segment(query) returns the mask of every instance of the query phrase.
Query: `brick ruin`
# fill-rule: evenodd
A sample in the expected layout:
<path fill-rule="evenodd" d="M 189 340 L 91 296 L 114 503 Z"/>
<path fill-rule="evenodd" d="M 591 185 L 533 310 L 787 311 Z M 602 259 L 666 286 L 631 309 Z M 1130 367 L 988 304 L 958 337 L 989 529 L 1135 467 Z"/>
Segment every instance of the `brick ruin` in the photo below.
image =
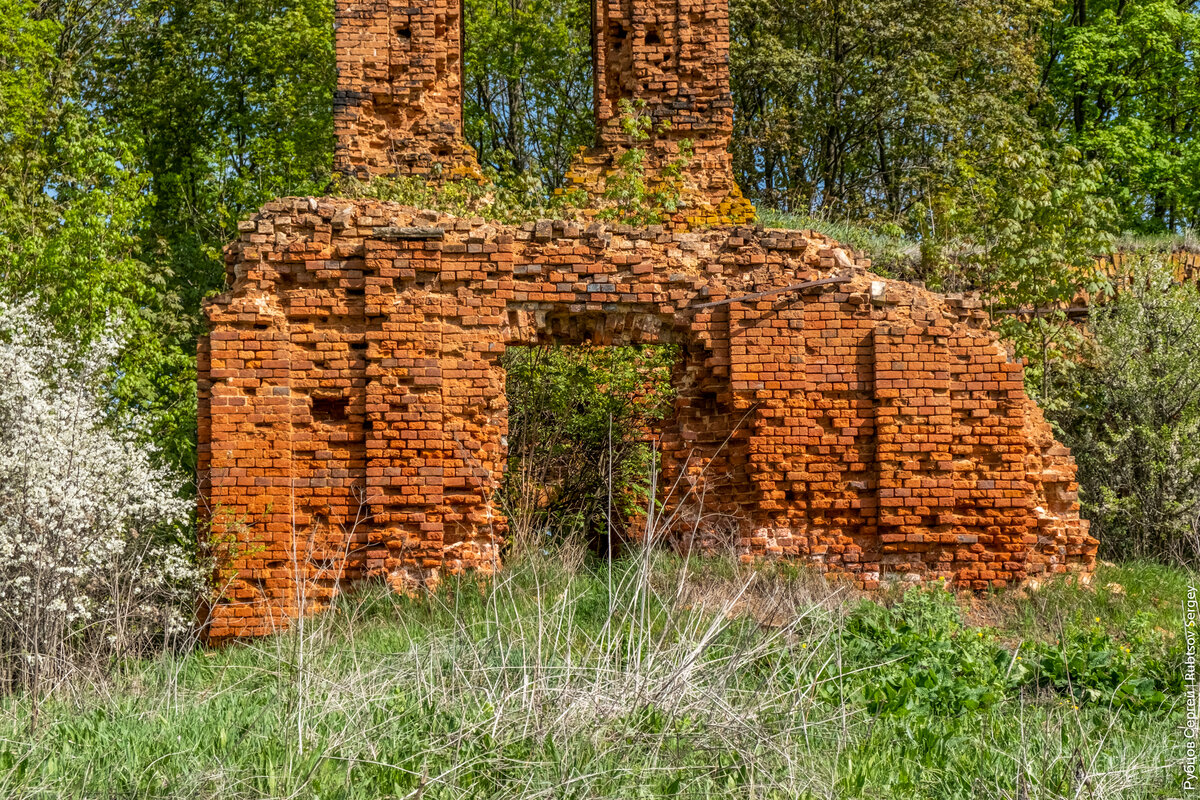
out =
<path fill-rule="evenodd" d="M 381 175 L 417 175 L 432 178 L 471 178 L 480 175 L 474 152 L 463 139 L 462 97 L 463 17 L 461 0 L 361 0 L 357 2 L 338 0 L 335 4 L 337 82 L 334 96 L 335 170 L 364 180 Z"/>
<path fill-rule="evenodd" d="M 212 639 L 269 633 L 360 579 L 382 576 L 399 588 L 434 584 L 444 574 L 498 568 L 506 523 L 493 501 L 505 460 L 507 411 L 500 357 L 508 345 L 677 343 L 675 412 L 659 433 L 665 503 L 677 539 L 709 546 L 724 542 L 745 559 L 774 556 L 806 559 L 867 589 L 889 580 L 945 579 L 960 587 L 984 589 L 1060 573 L 1091 574 L 1097 546 L 1079 515 L 1075 464 L 1023 389 L 1021 369 L 995 335 L 976 298 L 940 295 L 870 274 L 868 259 L 813 232 L 728 225 L 688 231 L 678 224 L 637 229 L 587 220 L 540 220 L 515 227 L 369 200 L 294 198 L 273 201 L 246 223 L 226 254 L 227 290 L 206 305 L 211 332 L 199 348 L 201 487 L 213 537 L 227 557 L 219 578 L 227 585 L 208 626 Z M 470 175 L 474 162 L 460 135 L 461 10 L 445 0 L 410 5 L 338 1 L 338 164 L 361 174 Z M 619 38 L 622 47 L 597 48 L 599 137 L 580 163 L 601 163 L 622 145 L 604 132 L 614 94 L 650 97 L 704 143 L 703 168 L 684 175 L 708 211 L 736 196 L 728 160 L 727 12 L 721 0 L 666 6 L 657 0 L 597 4 L 597 45 Z"/>
<path fill-rule="evenodd" d="M 652 177 L 672 162 L 682 165 L 681 193 L 685 208 L 675 216 L 677 222 L 693 226 L 752 222 L 756 213 L 735 182 L 728 147 L 733 125 L 733 108 L 728 69 L 729 37 L 728 0 L 593 0 L 593 32 L 596 138 L 595 146 L 580 153 L 566 177 L 568 185 L 582 189 L 591 198 L 602 196 L 608 177 L 614 172 L 616 155 L 631 144 L 621 125 L 621 101 L 642 103 L 655 133 L 644 146 L 646 171 Z M 681 162 L 681 147 L 687 146 L 692 155 Z"/>

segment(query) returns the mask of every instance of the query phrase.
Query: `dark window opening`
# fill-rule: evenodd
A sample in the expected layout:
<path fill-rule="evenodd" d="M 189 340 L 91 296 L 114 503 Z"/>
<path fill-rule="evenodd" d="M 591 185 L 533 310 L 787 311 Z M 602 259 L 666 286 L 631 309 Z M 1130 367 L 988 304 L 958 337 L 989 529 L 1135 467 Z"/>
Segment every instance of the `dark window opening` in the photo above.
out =
<path fill-rule="evenodd" d="M 328 397 L 314 396 L 312 400 L 311 416 L 315 422 L 330 423 L 345 421 L 349 417 L 347 403 L 343 397 Z"/>

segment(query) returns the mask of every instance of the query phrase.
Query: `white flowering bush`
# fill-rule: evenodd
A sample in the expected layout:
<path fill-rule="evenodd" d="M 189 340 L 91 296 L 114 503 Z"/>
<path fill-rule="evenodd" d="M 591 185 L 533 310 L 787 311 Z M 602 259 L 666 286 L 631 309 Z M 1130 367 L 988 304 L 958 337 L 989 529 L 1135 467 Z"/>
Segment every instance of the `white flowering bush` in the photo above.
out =
<path fill-rule="evenodd" d="M 111 412 L 113 365 L 121 342 L 112 334 L 81 347 L 55 336 L 27 305 L 0 305 L 0 669 L 8 689 L 22 686 L 40 691 L 80 667 L 101 665 L 117 657 L 137 653 L 187 629 L 199 574 L 183 542 L 190 503 L 179 495 L 180 481 L 153 462 L 151 453 L 137 443 L 137 420 L 115 420 Z"/>

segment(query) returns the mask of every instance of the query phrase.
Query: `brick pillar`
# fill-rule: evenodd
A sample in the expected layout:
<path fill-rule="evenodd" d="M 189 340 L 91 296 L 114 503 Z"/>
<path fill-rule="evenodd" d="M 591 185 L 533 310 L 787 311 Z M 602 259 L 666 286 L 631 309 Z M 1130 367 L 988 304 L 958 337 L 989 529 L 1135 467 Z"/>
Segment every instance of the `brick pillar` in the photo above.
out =
<path fill-rule="evenodd" d="M 199 387 L 200 414 L 199 463 L 204 501 L 200 511 L 211 527 L 208 537 L 219 562 L 215 580 L 224 600 L 210 610 L 208 634 L 214 638 L 266 634 L 281 627 L 298 613 L 303 596 L 297 593 L 297 570 L 307 570 L 307 539 L 298 535 L 294 515 L 293 420 L 295 413 L 292 389 L 290 333 L 286 322 L 276 315 L 270 323 L 243 304 L 233 304 L 230 312 L 209 315 L 215 329 L 200 351 L 198 363 L 203 375 Z"/>
<path fill-rule="evenodd" d="M 463 19 L 461 0 L 335 0 L 337 83 L 335 98 L 335 170 L 362 179 L 383 175 L 419 175 L 435 180 L 479 176 L 474 151 L 463 141 L 462 94 Z"/>
<path fill-rule="evenodd" d="M 508 263 L 494 244 L 488 247 L 441 241 L 440 233 L 431 238 L 395 241 L 372 239 L 365 241 L 367 370 L 366 375 L 366 488 L 372 528 L 366 555 L 366 572 L 385 575 L 395 586 L 434 585 L 441 577 L 470 568 L 490 570 L 496 565 L 503 521 L 491 506 L 503 464 L 502 438 L 506 431 L 503 374 L 499 367 L 503 300 L 496 291 Z M 463 293 L 468 284 L 479 288 L 473 293 Z"/>
<path fill-rule="evenodd" d="M 682 173 L 682 198 L 685 205 L 675 222 L 690 225 L 742 222 L 753 218 L 753 210 L 735 185 L 728 148 L 732 132 L 732 101 L 729 78 L 729 13 L 727 0 L 595 0 L 593 7 L 596 145 L 580 155 L 568 175 L 568 184 L 586 190 L 594 199 L 602 196 L 617 155 L 632 144 L 621 128 L 621 100 L 642 101 L 654 124 L 654 133 L 646 146 L 646 171 L 652 183 L 663 167 L 679 159 L 682 140 L 690 140 L 693 154 Z"/>
<path fill-rule="evenodd" d="M 448 447 L 442 391 L 441 334 L 438 299 L 410 291 L 403 303 L 396 297 L 404 275 L 436 272 L 440 267 L 440 250 L 426 248 L 426 242 L 386 242 L 369 239 L 366 244 L 367 283 L 376 285 L 368 299 L 367 444 L 367 494 L 374 528 L 367 556 L 367 572 L 386 575 L 395 583 L 434 583 L 439 576 L 443 543 L 443 486 Z"/>

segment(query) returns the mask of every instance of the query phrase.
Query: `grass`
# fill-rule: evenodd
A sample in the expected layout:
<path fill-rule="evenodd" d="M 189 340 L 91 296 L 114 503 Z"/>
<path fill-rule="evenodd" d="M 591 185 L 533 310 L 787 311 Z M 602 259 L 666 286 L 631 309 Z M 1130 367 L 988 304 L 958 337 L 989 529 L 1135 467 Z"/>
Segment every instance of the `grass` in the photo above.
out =
<path fill-rule="evenodd" d="M 814 230 L 867 254 L 872 258 L 872 270 L 885 276 L 898 275 L 907 275 L 913 271 L 913 265 L 920 260 L 920 243 L 899 233 L 893 234 L 846 220 L 815 215 L 787 213 L 767 208 L 758 208 L 758 222 L 765 227 L 798 230 Z"/>
<path fill-rule="evenodd" d="M 1057 583 L 1036 592 L 957 597 L 941 590 L 893 591 L 871 600 L 792 565 L 746 568 L 728 560 L 686 560 L 638 552 L 612 566 L 584 561 L 573 551 L 518 559 L 494 582 L 448 581 L 436 594 L 408 599 L 369 587 L 292 632 L 220 650 L 201 649 L 131 665 L 111 684 L 80 686 L 43 704 L 35 726 L 26 700 L 8 697 L 0 711 L 0 796 L 12 798 L 593 798 L 597 797 L 876 798 L 1139 798 L 1180 796 L 1183 731 L 1181 600 L 1191 576 L 1175 569 L 1139 564 L 1101 568 L 1097 592 Z"/>
<path fill-rule="evenodd" d="M 819 215 L 787 213 L 767 208 L 758 208 L 758 222 L 765 227 L 798 230 L 812 229 L 850 246 L 872 258 L 872 270 L 881 275 L 903 280 L 929 280 L 936 286 L 944 276 L 922 268 L 921 241 L 897 230 L 891 231 L 846 220 Z M 1116 237 L 1111 245 L 1114 250 L 1129 252 L 1147 251 L 1164 252 L 1200 252 L 1200 240 L 1196 231 L 1190 229 L 1176 234 L 1148 234 L 1125 232 Z M 955 252 L 953 244 L 947 246 L 947 252 Z"/>
<path fill-rule="evenodd" d="M 1162 234 L 1152 234 L 1124 232 L 1117 237 L 1114 243 L 1114 249 L 1129 251 L 1143 250 L 1200 252 L 1200 232 L 1193 229 L 1186 229 L 1180 233 Z"/>

